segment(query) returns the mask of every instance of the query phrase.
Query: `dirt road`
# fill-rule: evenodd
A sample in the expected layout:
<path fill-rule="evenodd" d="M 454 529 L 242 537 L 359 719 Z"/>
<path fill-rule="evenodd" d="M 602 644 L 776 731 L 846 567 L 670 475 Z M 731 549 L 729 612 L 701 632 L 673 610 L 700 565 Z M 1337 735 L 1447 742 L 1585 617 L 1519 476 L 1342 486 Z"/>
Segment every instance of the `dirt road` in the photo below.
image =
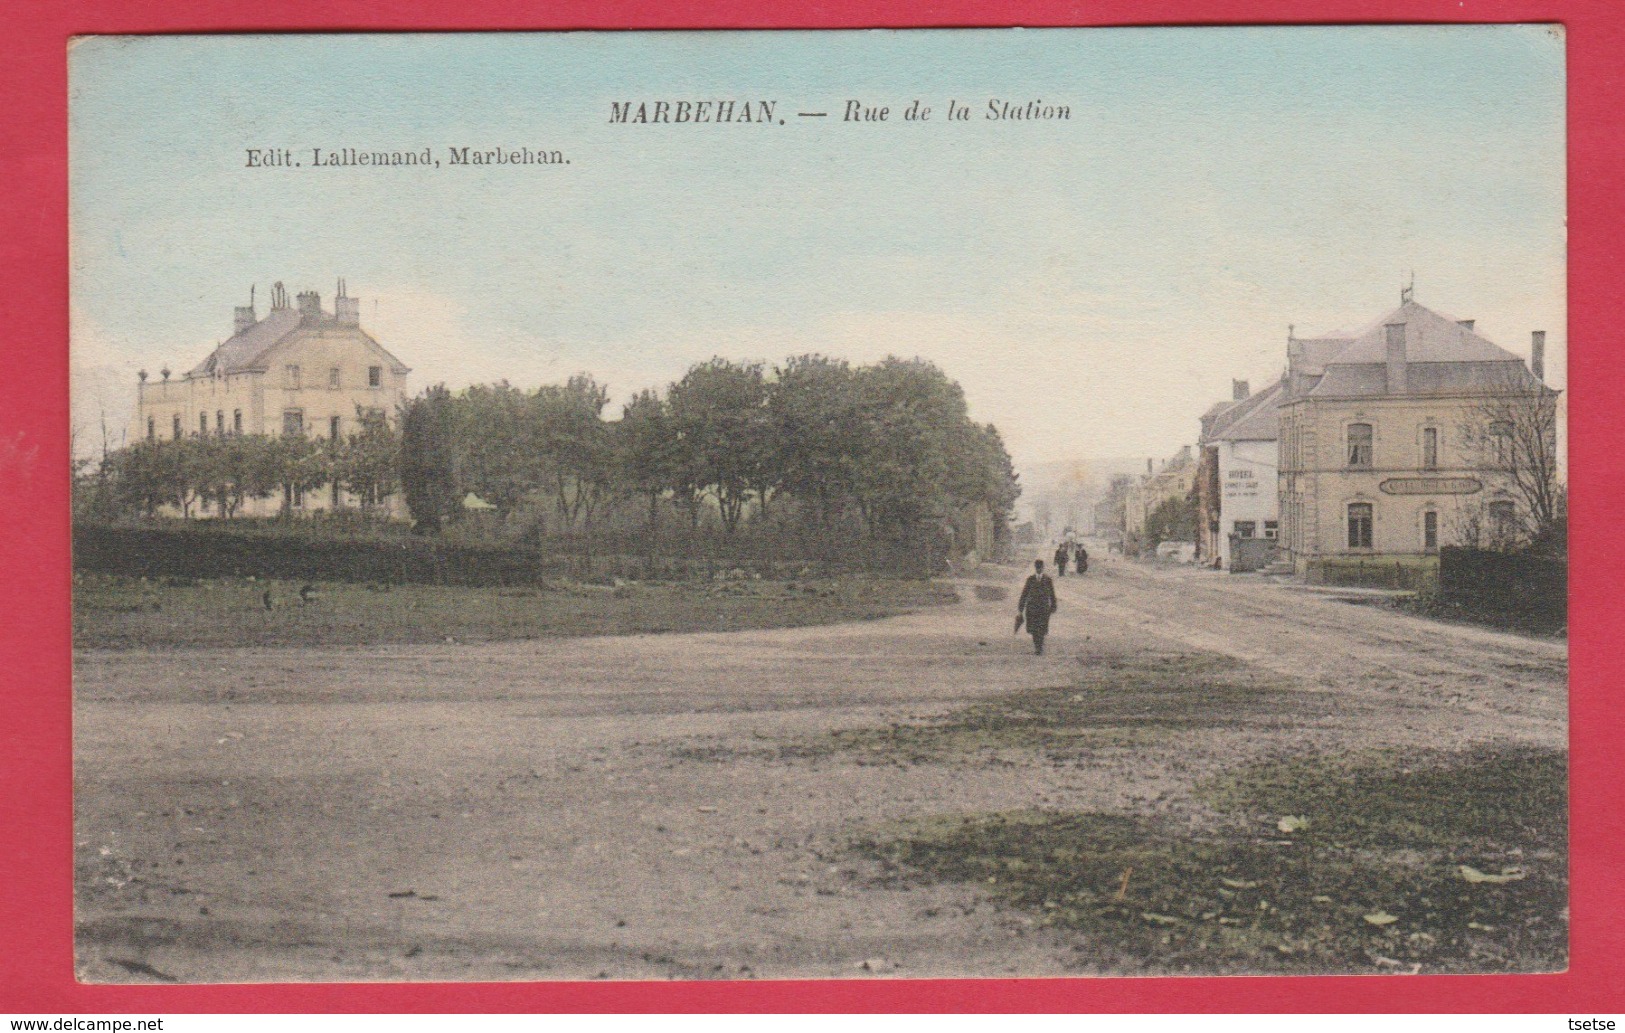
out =
<path fill-rule="evenodd" d="M 89 980 L 747 978 L 1058 974 L 1093 970 L 1088 945 L 1064 940 L 958 886 L 883 886 L 842 847 L 854 829 L 924 815 L 1041 807 L 1142 812 L 1180 806 L 1200 779 L 1250 759 L 1312 749 L 1460 746 L 1495 739 L 1561 747 L 1566 738 L 1566 649 L 1560 644 L 1443 625 L 1242 577 L 1098 561 L 1087 577 L 1062 579 L 1048 656 L 1034 657 L 1010 625 L 1020 572 L 1008 571 L 1008 598 L 966 582 L 961 603 L 888 620 L 793 630 L 358 649 L 80 653 L 77 658 L 76 759 L 80 972 Z M 879 764 L 838 751 L 787 753 L 782 744 L 821 741 L 832 731 L 914 722 L 1026 688 L 1066 684 L 1089 665 L 1146 650 L 1226 654 L 1289 686 L 1296 700 L 1272 724 L 1215 725 L 1061 764 L 1018 750 L 939 763 Z"/>

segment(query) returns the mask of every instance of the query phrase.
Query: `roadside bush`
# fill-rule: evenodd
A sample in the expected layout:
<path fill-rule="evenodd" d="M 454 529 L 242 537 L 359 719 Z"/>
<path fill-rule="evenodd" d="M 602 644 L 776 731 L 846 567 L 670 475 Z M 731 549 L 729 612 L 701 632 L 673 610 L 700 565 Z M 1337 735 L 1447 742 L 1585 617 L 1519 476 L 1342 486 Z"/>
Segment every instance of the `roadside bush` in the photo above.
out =
<path fill-rule="evenodd" d="M 1567 625 L 1567 562 L 1530 551 L 1512 553 L 1490 550 L 1449 547 L 1441 550 L 1437 606 L 1442 613 L 1537 633 L 1554 633 Z"/>

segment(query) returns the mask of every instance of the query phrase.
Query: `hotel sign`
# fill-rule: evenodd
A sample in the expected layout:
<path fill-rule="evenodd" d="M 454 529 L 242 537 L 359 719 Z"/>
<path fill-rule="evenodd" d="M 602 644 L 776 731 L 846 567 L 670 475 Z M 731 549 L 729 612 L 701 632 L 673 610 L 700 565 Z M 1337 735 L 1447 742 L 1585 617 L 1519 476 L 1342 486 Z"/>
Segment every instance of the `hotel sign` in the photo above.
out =
<path fill-rule="evenodd" d="M 1408 477 L 1386 479 L 1380 483 L 1379 488 L 1384 493 L 1392 495 L 1461 495 L 1477 493 L 1483 488 L 1479 480 L 1469 477 Z"/>

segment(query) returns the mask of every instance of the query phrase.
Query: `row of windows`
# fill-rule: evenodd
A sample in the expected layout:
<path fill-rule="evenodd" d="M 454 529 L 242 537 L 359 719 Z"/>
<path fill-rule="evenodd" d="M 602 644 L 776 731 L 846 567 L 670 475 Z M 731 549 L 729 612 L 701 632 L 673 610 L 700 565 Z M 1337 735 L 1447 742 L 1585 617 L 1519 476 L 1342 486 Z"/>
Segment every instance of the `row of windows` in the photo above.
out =
<path fill-rule="evenodd" d="M 1346 465 L 1350 467 L 1371 467 L 1374 463 L 1374 427 L 1368 423 L 1353 423 L 1348 425 L 1346 433 Z M 1437 469 L 1439 465 L 1439 430 L 1434 427 L 1424 427 L 1421 432 L 1420 453 L 1420 466 L 1424 469 Z"/>
<path fill-rule="evenodd" d="M 283 435 L 303 435 L 305 431 L 304 410 L 290 409 L 283 412 Z M 341 418 L 335 415 L 329 418 L 328 434 L 331 440 L 337 440 L 341 432 Z M 210 432 L 209 419 L 207 412 L 199 412 L 198 417 L 198 436 L 208 436 Z M 174 414 L 172 418 L 172 438 L 177 439 L 183 437 L 183 423 L 181 414 Z M 239 434 L 243 432 L 242 410 L 233 410 L 231 433 Z M 223 410 L 215 413 L 215 431 L 219 436 L 226 434 L 225 414 Z M 145 435 L 149 441 L 156 440 L 156 418 L 148 416 Z M 368 410 L 369 417 L 382 416 L 382 410 Z"/>
<path fill-rule="evenodd" d="M 1239 538 L 1250 539 L 1258 536 L 1258 521 L 1234 521 L 1233 526 L 1233 534 Z M 1278 522 L 1274 520 L 1267 520 L 1263 522 L 1263 538 L 1274 541 L 1278 536 Z"/>
<path fill-rule="evenodd" d="M 1374 466 L 1374 429 L 1371 423 L 1352 423 L 1347 426 L 1345 434 L 1345 448 L 1346 465 L 1351 468 L 1368 468 Z M 1508 461 L 1513 433 L 1513 426 L 1505 421 L 1495 421 L 1489 425 L 1490 457 L 1496 463 L 1504 464 Z M 1439 430 L 1435 427 L 1424 427 L 1421 432 L 1420 447 L 1420 466 L 1424 469 L 1437 469 L 1439 465 Z"/>
<path fill-rule="evenodd" d="M 295 390 L 303 389 L 301 365 L 289 364 L 285 366 L 284 388 Z M 373 388 L 382 387 L 382 366 L 368 366 L 367 386 Z M 331 367 L 328 372 L 328 388 L 336 390 L 341 388 L 341 367 Z"/>
<path fill-rule="evenodd" d="M 1351 549 L 1373 549 L 1374 505 L 1366 501 L 1347 504 L 1346 513 L 1347 545 Z M 1514 502 L 1507 500 L 1494 500 L 1487 505 L 1489 521 L 1496 531 L 1504 532 L 1512 528 L 1516 517 Z M 1427 510 L 1422 513 L 1421 542 L 1424 551 L 1433 552 L 1439 548 L 1438 511 Z"/>
<path fill-rule="evenodd" d="M 209 432 L 209 421 L 207 412 L 199 412 L 198 417 L 198 436 L 207 436 Z M 183 436 L 182 418 L 180 414 L 174 414 L 172 418 L 172 438 L 178 439 Z M 242 410 L 233 410 L 232 421 L 232 433 L 241 434 L 243 429 Z M 218 435 L 226 434 L 225 412 L 222 410 L 215 413 L 215 430 Z M 146 436 L 149 441 L 156 439 L 156 425 L 155 418 L 149 416 L 146 425 Z"/>

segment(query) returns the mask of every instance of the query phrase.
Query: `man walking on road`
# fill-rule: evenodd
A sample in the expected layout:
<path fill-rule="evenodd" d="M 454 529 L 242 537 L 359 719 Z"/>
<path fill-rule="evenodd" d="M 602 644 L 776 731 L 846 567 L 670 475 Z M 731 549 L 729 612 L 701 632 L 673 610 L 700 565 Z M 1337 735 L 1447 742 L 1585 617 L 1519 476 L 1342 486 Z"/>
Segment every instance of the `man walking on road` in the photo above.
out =
<path fill-rule="evenodd" d="M 1064 577 L 1069 556 L 1069 547 L 1067 543 L 1063 541 L 1058 546 L 1054 554 L 1054 560 L 1056 565 L 1058 577 Z"/>
<path fill-rule="evenodd" d="M 1042 655 L 1044 651 L 1044 640 L 1047 634 L 1050 616 L 1058 607 L 1053 581 L 1044 571 L 1044 563 L 1041 559 L 1034 562 L 1035 571 L 1026 581 L 1018 603 L 1018 630 L 1023 619 L 1029 633 L 1033 638 L 1036 654 Z"/>

